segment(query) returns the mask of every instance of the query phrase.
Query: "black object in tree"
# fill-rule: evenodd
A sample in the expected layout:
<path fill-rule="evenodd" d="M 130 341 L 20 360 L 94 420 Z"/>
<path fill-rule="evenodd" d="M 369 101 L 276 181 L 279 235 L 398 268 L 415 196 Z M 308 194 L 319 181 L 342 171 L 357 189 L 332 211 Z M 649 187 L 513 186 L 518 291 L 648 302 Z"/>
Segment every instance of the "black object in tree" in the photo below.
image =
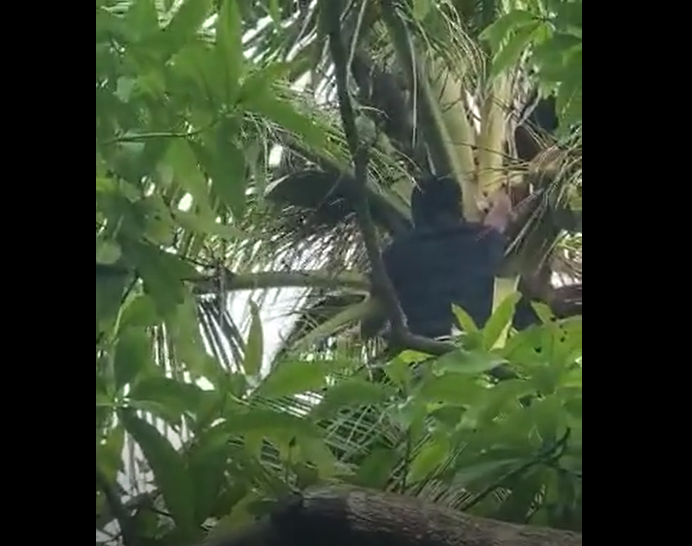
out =
<path fill-rule="evenodd" d="M 433 177 L 422 181 L 413 189 L 411 205 L 414 228 L 396 239 L 383 251 L 383 259 L 412 333 L 432 338 L 451 335 L 455 321 L 451 304 L 462 307 L 479 326 L 483 326 L 491 314 L 494 288 L 494 277 L 503 260 L 506 243 L 504 234 L 483 224 L 466 222 L 462 217 L 460 188 L 454 180 L 448 177 Z M 515 315 L 515 325 L 525 327 L 536 321 L 531 308 L 524 301 Z"/>

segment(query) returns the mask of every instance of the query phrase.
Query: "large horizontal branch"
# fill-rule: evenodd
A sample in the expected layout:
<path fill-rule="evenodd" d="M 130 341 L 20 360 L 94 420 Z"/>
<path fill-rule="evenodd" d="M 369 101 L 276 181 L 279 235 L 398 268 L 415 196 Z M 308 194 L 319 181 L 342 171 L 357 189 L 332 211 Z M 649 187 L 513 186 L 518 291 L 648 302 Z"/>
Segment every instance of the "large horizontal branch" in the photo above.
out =
<path fill-rule="evenodd" d="M 342 288 L 349 288 L 357 290 L 368 291 L 370 286 L 368 279 L 359 273 L 351 272 L 345 272 L 338 274 L 330 274 L 319 271 L 298 271 L 293 270 L 278 272 L 234 273 L 228 272 L 223 279 L 219 279 L 218 274 L 195 280 L 194 293 L 199 294 L 213 293 L 218 292 L 220 280 L 226 290 L 244 290 L 300 287 L 333 289 Z"/>
<path fill-rule="evenodd" d="M 300 287 L 311 288 L 325 288 L 329 289 L 346 288 L 368 292 L 370 284 L 367 278 L 358 272 L 344 272 L 337 274 L 331 274 L 317 270 L 292 270 L 290 271 L 274 271 L 250 273 L 237 273 L 226 271 L 220 275 L 215 273 L 209 274 L 201 274 L 197 277 L 183 280 L 194 283 L 194 292 L 199 295 L 218 292 L 220 283 L 227 290 L 244 290 Z M 110 265 L 96 263 L 96 277 L 103 277 L 132 274 L 132 269 L 122 266 Z"/>
<path fill-rule="evenodd" d="M 339 486 L 313 489 L 277 504 L 272 513 L 255 524 L 232 534 L 212 536 L 203 546 L 315 546 L 324 544 L 334 546 L 582 546 L 582 534 L 567 531 L 513 524 L 472 516 L 407 496 L 383 493 L 364 489 Z"/>

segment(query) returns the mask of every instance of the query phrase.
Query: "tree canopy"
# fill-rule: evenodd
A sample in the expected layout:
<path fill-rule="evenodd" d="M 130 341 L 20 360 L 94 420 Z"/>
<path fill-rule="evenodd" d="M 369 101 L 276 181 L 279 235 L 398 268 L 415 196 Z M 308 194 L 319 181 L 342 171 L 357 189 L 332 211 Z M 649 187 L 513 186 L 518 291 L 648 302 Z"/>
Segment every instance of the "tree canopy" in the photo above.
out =
<path fill-rule="evenodd" d="M 384 537 L 396 546 L 581 544 L 582 470 L 581 166 L 582 116 L 582 2 L 577 0 L 441 0 L 252 0 L 96 0 L 96 545 L 194 545 L 205 539 L 222 546 L 352 541 Z M 429 178 L 446 177 L 459 187 L 461 222 L 503 232 L 503 246 L 487 317 L 480 322 L 456 304 L 450 311 L 461 332 L 448 339 L 431 339 L 412 331 L 383 250 L 416 228 L 411 193 Z M 276 310 L 276 293 L 291 303 L 285 338 L 276 350 L 269 350 L 263 316 Z M 238 294 L 247 296 L 246 316 L 233 312 Z M 524 305 L 532 319 L 519 327 L 516 318 Z M 416 278 L 421 287 L 442 281 Z"/>

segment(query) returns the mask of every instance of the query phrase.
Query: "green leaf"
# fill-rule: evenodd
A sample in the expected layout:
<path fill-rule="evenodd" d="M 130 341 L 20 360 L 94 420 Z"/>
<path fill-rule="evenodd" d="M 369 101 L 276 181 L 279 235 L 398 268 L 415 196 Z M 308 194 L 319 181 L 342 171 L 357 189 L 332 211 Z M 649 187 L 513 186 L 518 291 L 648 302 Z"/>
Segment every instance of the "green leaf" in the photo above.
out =
<path fill-rule="evenodd" d="M 175 255 L 167 252 L 152 244 L 123 240 L 121 244 L 124 257 L 131 266 L 139 272 L 144 284 L 145 293 L 151 295 L 161 315 L 165 317 L 174 312 L 177 305 L 184 300 L 184 292 L 183 279 L 192 279 L 197 277 L 198 273 L 192 266 Z"/>
<path fill-rule="evenodd" d="M 524 10 L 517 9 L 511 11 L 498 19 L 486 28 L 480 35 L 481 39 L 489 41 L 494 50 L 497 50 L 504 39 L 513 32 L 523 27 L 532 25 L 536 23 L 536 17 L 534 13 Z"/>
<path fill-rule="evenodd" d="M 273 62 L 265 66 L 254 70 L 243 81 L 238 99 L 240 103 L 246 102 L 250 105 L 263 97 L 274 97 L 272 87 L 292 69 L 292 63 Z"/>
<path fill-rule="evenodd" d="M 436 375 L 442 375 L 447 373 L 478 374 L 486 372 L 508 362 L 505 359 L 486 351 L 480 350 L 469 351 L 464 349 L 457 349 L 446 354 L 438 358 L 433 364 L 433 370 Z"/>
<path fill-rule="evenodd" d="M 125 427 L 140 447 L 155 476 L 157 486 L 173 519 L 182 530 L 191 532 L 194 528 L 194 505 L 190 502 L 193 490 L 184 460 L 167 439 L 152 425 L 141 419 L 133 411 L 123 410 L 118 414 Z"/>
<path fill-rule="evenodd" d="M 244 75 L 244 54 L 242 20 L 237 4 L 238 0 L 222 0 L 221 6 L 216 25 L 216 46 L 217 58 L 223 69 L 226 95 L 228 101 L 232 101 L 239 87 L 239 79 Z"/>
<path fill-rule="evenodd" d="M 535 301 L 530 303 L 532 307 L 543 324 L 549 325 L 557 320 L 554 314 L 548 305 L 540 302 Z"/>
<path fill-rule="evenodd" d="M 230 241 L 234 241 L 243 237 L 243 232 L 235 226 L 227 224 L 221 224 L 214 219 L 203 215 L 179 210 L 174 212 L 174 218 L 181 226 L 189 230 L 200 234 L 211 235 Z"/>
<path fill-rule="evenodd" d="M 194 491 L 195 522 L 199 524 L 203 522 L 212 514 L 218 502 L 218 495 L 226 486 L 227 481 L 224 476 L 227 467 L 228 449 L 228 444 L 231 439 L 226 435 L 221 439 L 203 433 L 196 437 L 196 441 L 190 447 L 188 454 L 188 470 Z M 212 432 L 218 433 L 218 429 Z"/>
<path fill-rule="evenodd" d="M 262 382 L 256 391 L 257 395 L 266 398 L 277 398 L 320 389 L 325 385 L 325 371 L 319 362 L 301 361 L 285 361 L 278 364 Z"/>
<path fill-rule="evenodd" d="M 184 363 L 187 370 L 193 378 L 205 377 L 214 382 L 221 372 L 226 378 L 227 372 L 222 372 L 218 363 L 215 358 L 208 355 L 203 341 L 197 314 L 195 301 L 191 288 L 187 287 L 183 290 L 181 303 L 177 307 L 166 319 L 166 326 L 168 335 L 174 342 L 177 358 Z"/>
<path fill-rule="evenodd" d="M 191 39 L 199 30 L 210 14 L 211 0 L 184 0 L 182 4 L 173 16 L 168 24 L 162 31 L 162 37 L 165 44 L 168 55 L 173 55 L 183 47 L 187 41 Z"/>
<path fill-rule="evenodd" d="M 448 438 L 437 434 L 432 440 L 425 444 L 423 448 L 418 453 L 411 463 L 409 474 L 409 481 L 415 483 L 432 476 L 437 469 L 443 465 L 450 455 L 451 451 L 451 446 Z"/>
<path fill-rule="evenodd" d="M 144 379 L 135 384 L 129 395 L 130 399 L 136 401 L 148 401 L 157 403 L 165 408 L 167 415 L 181 416 L 186 413 L 194 414 L 200 409 L 205 392 L 197 385 L 182 382 L 166 377 L 153 377 Z"/>
<path fill-rule="evenodd" d="M 247 168 L 244 154 L 235 142 L 237 127 L 233 120 L 223 120 L 217 127 L 215 131 L 215 143 L 213 178 L 212 182 L 214 191 L 222 202 L 231 209 L 235 217 L 241 218 L 245 209 L 246 199 L 246 180 Z"/>
<path fill-rule="evenodd" d="M 299 138 L 307 144 L 314 147 L 318 150 L 330 150 L 330 145 L 328 139 L 329 132 L 327 127 L 313 118 L 307 116 L 297 111 L 291 102 L 280 99 L 271 93 L 266 92 L 253 97 L 247 97 L 245 106 L 249 109 L 265 116 Z"/>
<path fill-rule="evenodd" d="M 125 23 L 129 31 L 132 32 L 133 39 L 140 39 L 151 34 L 159 31 L 158 15 L 155 0 L 134 0 L 130 5 L 125 17 Z"/>
<path fill-rule="evenodd" d="M 160 324 L 160 318 L 156 312 L 156 308 L 152 298 L 144 294 L 139 294 L 132 298 L 129 298 L 123 308 L 120 320 L 120 326 L 123 330 L 128 327 L 142 328 L 154 326 Z"/>
<path fill-rule="evenodd" d="M 493 75 L 499 74 L 514 65 L 519 59 L 531 42 L 535 34 L 544 28 L 544 23 L 540 22 L 535 23 L 519 28 L 500 49 L 494 58 L 491 73 Z"/>
<path fill-rule="evenodd" d="M 243 368 L 246 374 L 250 376 L 258 376 L 261 370 L 263 358 L 264 345 L 262 324 L 258 306 L 250 300 L 251 323 L 245 350 Z"/>
<path fill-rule="evenodd" d="M 387 448 L 376 448 L 368 454 L 365 459 L 358 467 L 353 482 L 357 485 L 379 489 L 383 489 L 390 479 L 394 465 L 399 461 L 399 456 L 396 450 Z"/>
<path fill-rule="evenodd" d="M 209 185 L 207 179 L 201 171 L 198 164 L 197 158 L 186 139 L 178 138 L 171 143 L 166 159 L 167 163 L 173 168 L 176 181 L 192 196 L 193 201 L 192 205 L 199 207 L 202 215 L 209 218 L 213 218 L 213 214 L 209 202 Z"/>
<path fill-rule="evenodd" d="M 468 377 L 451 376 L 446 375 L 432 375 L 424 379 L 419 385 L 416 396 L 427 402 L 441 402 L 451 405 L 466 405 L 472 403 L 480 397 L 487 393 L 487 389 L 483 388 L 476 382 L 474 378 Z"/>
<path fill-rule="evenodd" d="M 515 293 L 508 296 L 499 304 L 486 323 L 482 331 L 483 347 L 487 350 L 492 349 L 494 345 L 503 333 L 511 323 L 513 319 L 517 303 L 521 298 L 521 294 Z"/>
<path fill-rule="evenodd" d="M 332 477 L 336 474 L 335 470 L 338 465 L 337 459 L 321 438 L 307 437 L 303 437 L 298 439 L 299 452 L 303 461 L 312 463 L 317 466 L 320 475 L 323 479 Z"/>
<path fill-rule="evenodd" d="M 145 369 L 151 360 L 153 347 L 152 349 L 151 341 L 144 329 L 129 328 L 120 332 L 115 351 L 114 365 L 115 385 L 117 390 L 132 382 L 141 371 Z"/>
<path fill-rule="evenodd" d="M 468 334 L 480 333 L 480 331 L 478 327 L 475 322 L 467 312 L 460 307 L 453 304 L 452 307 L 453 313 L 461 329 Z"/>
<path fill-rule="evenodd" d="M 315 409 L 316 415 L 323 418 L 334 414 L 343 408 L 366 405 L 377 404 L 386 401 L 393 391 L 384 385 L 357 379 L 352 379 L 337 384 L 333 387 L 328 389 L 319 405 Z"/>
<path fill-rule="evenodd" d="M 304 417 L 300 417 L 283 412 L 259 407 L 252 407 L 246 412 L 229 414 L 228 420 L 220 425 L 230 434 L 243 434 L 264 435 L 270 438 L 275 434 L 280 438 L 288 436 L 309 436 L 320 437 L 320 429 Z"/>

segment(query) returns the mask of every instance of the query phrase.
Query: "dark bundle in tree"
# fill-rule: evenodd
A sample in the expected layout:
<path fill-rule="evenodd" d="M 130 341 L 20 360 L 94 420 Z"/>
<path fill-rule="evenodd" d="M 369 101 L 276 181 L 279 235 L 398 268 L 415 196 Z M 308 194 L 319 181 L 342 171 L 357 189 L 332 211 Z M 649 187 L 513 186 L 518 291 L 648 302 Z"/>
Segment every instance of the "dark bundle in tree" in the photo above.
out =
<path fill-rule="evenodd" d="M 395 239 L 383 252 L 383 259 L 412 333 L 432 338 L 450 335 L 454 321 L 452 303 L 461 307 L 482 327 L 491 315 L 494 289 L 494 278 L 503 261 L 507 238 L 499 231 L 478 223 L 470 223 L 463 220 L 461 208 L 461 191 L 459 185 L 449 177 L 431 177 L 421 181 L 411 194 L 411 205 L 414 229 Z M 515 325 L 525 327 L 535 323 L 536 318 L 527 302 L 522 301 L 517 310 Z"/>
<path fill-rule="evenodd" d="M 279 503 L 269 516 L 233 535 L 219 536 L 207 541 L 203 546 L 460 546 L 582 546 L 582 535 L 573 532 L 519 525 L 474 517 L 406 496 L 378 492 L 365 489 L 344 487 L 328 487 L 310 490 L 302 495 L 295 495 Z"/>

